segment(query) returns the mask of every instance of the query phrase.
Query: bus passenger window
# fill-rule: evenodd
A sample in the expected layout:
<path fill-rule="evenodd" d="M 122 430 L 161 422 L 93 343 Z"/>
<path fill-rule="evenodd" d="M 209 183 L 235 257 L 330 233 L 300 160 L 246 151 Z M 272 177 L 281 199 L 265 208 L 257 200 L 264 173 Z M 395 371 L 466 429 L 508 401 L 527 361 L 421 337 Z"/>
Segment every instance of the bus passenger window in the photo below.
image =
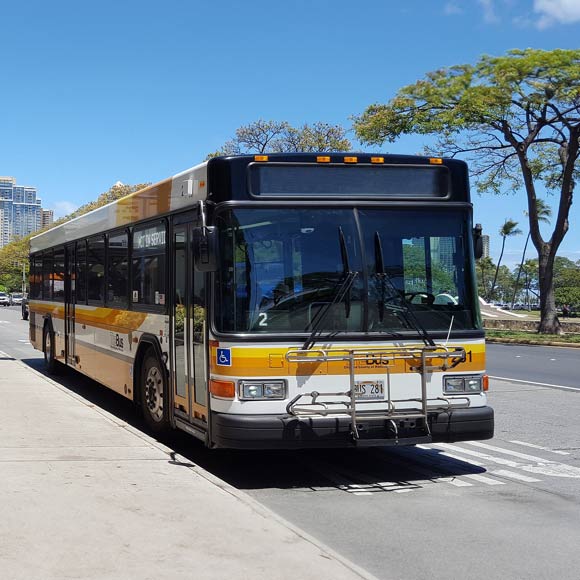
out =
<path fill-rule="evenodd" d="M 166 249 L 166 227 L 164 222 L 153 226 L 137 229 L 133 232 L 132 275 L 132 304 L 137 304 L 164 308 L 166 303 L 165 263 Z"/>
<path fill-rule="evenodd" d="M 89 303 L 93 302 L 104 303 L 105 275 L 105 245 L 103 237 L 90 239 L 88 243 L 87 268 L 87 279 L 88 297 Z"/>
<path fill-rule="evenodd" d="M 108 239 L 108 250 L 107 257 L 108 261 L 107 282 L 108 289 L 107 294 L 107 304 L 112 304 L 125 307 L 127 306 L 128 272 L 128 237 L 126 232 L 121 234 L 110 235 Z"/>

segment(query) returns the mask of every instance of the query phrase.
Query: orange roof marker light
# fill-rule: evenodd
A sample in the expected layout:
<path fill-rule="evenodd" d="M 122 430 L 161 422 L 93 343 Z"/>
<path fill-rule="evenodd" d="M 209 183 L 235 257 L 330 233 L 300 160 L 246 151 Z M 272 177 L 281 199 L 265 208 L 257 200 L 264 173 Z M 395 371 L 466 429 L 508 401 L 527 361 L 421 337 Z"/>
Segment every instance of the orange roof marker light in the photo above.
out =
<path fill-rule="evenodd" d="M 443 159 L 441 158 L 430 158 L 429 160 L 430 164 L 435 164 L 439 165 L 443 164 Z"/>
<path fill-rule="evenodd" d="M 330 156 L 316 156 L 318 157 L 316 159 L 318 163 L 330 163 L 331 159 Z"/>
<path fill-rule="evenodd" d="M 256 155 L 255 154 L 254 159 L 256 162 L 267 162 L 269 158 L 268 157 L 267 155 Z"/>
<path fill-rule="evenodd" d="M 376 164 L 383 164 L 384 162 L 384 157 L 377 156 L 373 156 L 372 158 L 371 156 L 371 163 Z"/>
<path fill-rule="evenodd" d="M 344 163 L 358 163 L 358 157 L 355 157 L 348 156 L 344 157 Z"/>

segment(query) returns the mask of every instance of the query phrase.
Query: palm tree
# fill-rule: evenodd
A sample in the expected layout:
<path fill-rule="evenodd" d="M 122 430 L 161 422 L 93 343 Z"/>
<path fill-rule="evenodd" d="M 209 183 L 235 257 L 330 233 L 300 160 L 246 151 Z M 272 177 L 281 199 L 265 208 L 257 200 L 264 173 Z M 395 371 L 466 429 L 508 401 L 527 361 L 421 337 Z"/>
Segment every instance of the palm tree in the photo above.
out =
<path fill-rule="evenodd" d="M 551 209 L 542 198 L 536 198 L 536 209 L 538 218 L 538 222 L 549 223 L 549 218 L 552 213 Z M 517 294 L 520 277 L 524 263 L 528 243 L 531 235 L 531 231 L 529 231 L 526 240 L 514 287 L 514 291 L 512 299 L 511 308 L 513 309 Z M 529 216 L 528 211 L 524 211 L 525 216 Z"/>
<path fill-rule="evenodd" d="M 506 220 L 499 232 L 502 238 L 502 246 L 500 256 L 497 263 L 494 277 L 488 298 L 488 302 L 492 299 L 495 288 L 500 266 L 502 260 L 505 247 L 506 239 L 513 236 L 521 234 L 522 232 L 518 227 L 518 222 L 513 221 L 511 218 Z"/>

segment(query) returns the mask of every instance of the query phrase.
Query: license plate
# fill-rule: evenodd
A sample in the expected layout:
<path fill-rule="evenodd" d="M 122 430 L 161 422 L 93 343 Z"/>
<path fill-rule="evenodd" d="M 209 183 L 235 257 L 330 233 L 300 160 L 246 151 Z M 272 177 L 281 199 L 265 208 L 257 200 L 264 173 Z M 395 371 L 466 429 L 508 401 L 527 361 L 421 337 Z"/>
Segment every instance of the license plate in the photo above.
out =
<path fill-rule="evenodd" d="M 372 399 L 380 400 L 384 399 L 384 381 L 355 381 L 355 396 L 357 399 L 374 400 Z"/>

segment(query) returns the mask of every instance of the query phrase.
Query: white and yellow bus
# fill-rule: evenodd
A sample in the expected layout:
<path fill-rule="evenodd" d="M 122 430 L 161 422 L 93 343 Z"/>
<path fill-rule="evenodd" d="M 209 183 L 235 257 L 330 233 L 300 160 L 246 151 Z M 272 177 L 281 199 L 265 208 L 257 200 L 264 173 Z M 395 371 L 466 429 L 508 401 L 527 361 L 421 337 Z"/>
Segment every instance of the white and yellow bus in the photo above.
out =
<path fill-rule="evenodd" d="M 208 447 L 245 448 L 287 448 L 388 445 L 492 438 L 494 413 L 486 401 L 485 347 L 476 289 L 474 258 L 481 249 L 480 229 L 473 227 L 466 164 L 456 160 L 405 156 L 329 153 L 216 158 L 61 225 L 31 239 L 30 336 L 33 346 L 43 352 L 49 372 L 65 364 L 135 402 L 151 430 L 181 429 L 204 441 Z"/>

